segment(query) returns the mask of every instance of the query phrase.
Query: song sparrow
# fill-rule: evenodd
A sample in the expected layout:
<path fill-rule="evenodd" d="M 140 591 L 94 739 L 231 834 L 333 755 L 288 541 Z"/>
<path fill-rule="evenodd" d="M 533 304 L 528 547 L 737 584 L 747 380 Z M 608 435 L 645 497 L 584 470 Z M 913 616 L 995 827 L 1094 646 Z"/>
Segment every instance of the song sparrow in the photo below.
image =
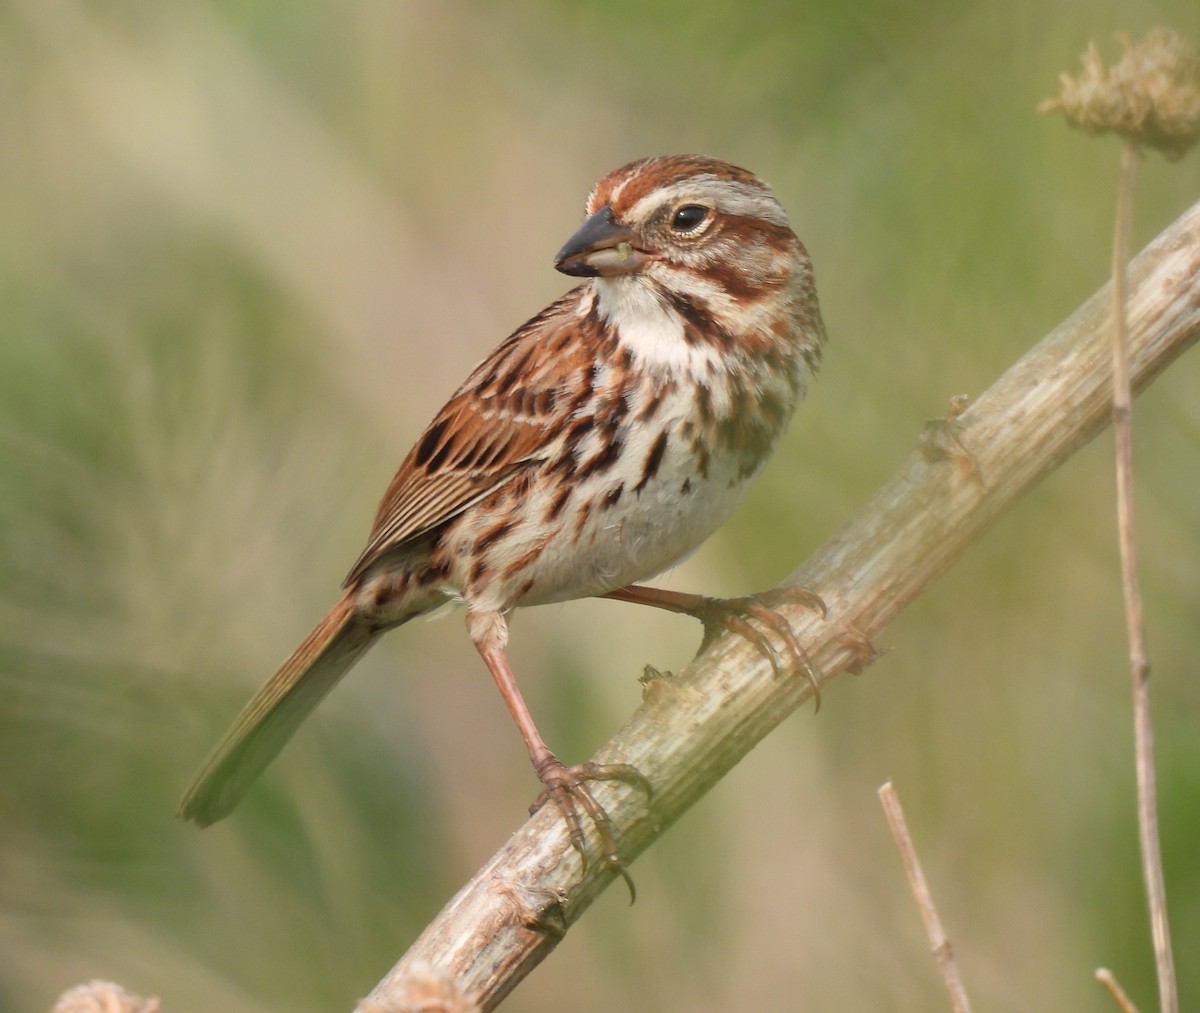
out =
<path fill-rule="evenodd" d="M 538 777 L 562 810 L 575 845 L 585 855 L 576 802 L 597 826 L 610 866 L 623 871 L 604 813 L 585 782 L 611 776 L 641 783 L 641 774 L 623 764 L 564 766 L 546 746 L 522 698 L 504 652 L 513 608 L 599 595 L 648 604 L 727 624 L 774 650 L 740 613 L 768 621 L 797 650 L 788 625 L 756 599 L 719 600 L 637 586 L 685 557 L 731 514 L 778 439 L 818 364 L 825 335 L 809 258 L 772 191 L 749 171 L 707 157 L 684 155 L 641 159 L 605 175 L 588 198 L 584 223 L 555 257 L 558 271 L 587 279 L 519 328 L 477 367 L 417 440 L 382 499 L 365 549 L 347 575 L 344 595 L 250 702 L 208 759 L 180 804 L 179 815 L 205 826 L 230 812 L 316 704 L 384 632 L 451 600 L 466 605 L 466 625 L 524 738 Z"/>

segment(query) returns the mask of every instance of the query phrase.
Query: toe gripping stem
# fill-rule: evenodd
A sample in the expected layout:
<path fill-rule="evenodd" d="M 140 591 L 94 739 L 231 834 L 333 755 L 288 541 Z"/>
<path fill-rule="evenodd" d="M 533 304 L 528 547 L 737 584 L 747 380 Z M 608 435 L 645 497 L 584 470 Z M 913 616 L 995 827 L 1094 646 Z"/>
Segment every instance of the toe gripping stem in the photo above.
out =
<path fill-rule="evenodd" d="M 539 810 L 549 800 L 554 802 L 566 823 L 569 839 L 580 856 L 586 869 L 589 861 L 586 846 L 586 839 L 579 811 L 583 811 L 596 829 L 602 847 L 604 863 L 609 870 L 621 876 L 629 889 L 631 905 L 636 899 L 636 889 L 620 855 L 612 822 L 606 811 L 587 787 L 587 782 L 598 780 L 619 780 L 642 790 L 649 798 L 653 793 L 648 779 L 632 765 L 622 763 L 600 764 L 591 762 L 567 766 L 551 754 L 534 768 L 545 789 L 530 808 L 531 814 Z"/>

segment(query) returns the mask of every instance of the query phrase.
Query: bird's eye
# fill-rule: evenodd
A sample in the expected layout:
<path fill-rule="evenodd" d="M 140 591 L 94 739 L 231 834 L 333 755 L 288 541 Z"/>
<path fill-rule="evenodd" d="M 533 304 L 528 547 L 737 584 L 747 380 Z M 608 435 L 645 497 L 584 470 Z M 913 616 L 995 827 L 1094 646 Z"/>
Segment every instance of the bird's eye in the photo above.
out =
<path fill-rule="evenodd" d="M 711 210 L 706 206 L 694 204 L 688 204 L 680 207 L 674 213 L 671 220 L 671 227 L 674 232 L 685 234 L 693 232 L 705 222 Z"/>

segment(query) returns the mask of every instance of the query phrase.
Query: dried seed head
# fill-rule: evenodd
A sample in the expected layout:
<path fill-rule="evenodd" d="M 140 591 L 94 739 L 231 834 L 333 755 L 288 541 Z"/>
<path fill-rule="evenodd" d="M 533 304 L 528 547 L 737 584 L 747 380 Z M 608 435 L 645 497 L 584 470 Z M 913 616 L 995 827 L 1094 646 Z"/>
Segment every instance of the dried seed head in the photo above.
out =
<path fill-rule="evenodd" d="M 1082 55 L 1083 70 L 1076 79 L 1066 73 L 1060 74 L 1060 93 L 1037 106 L 1040 113 L 1060 110 L 1071 124 L 1092 133 L 1113 132 L 1139 145 L 1157 149 L 1170 159 L 1179 158 L 1200 138 L 1200 58 L 1177 34 L 1162 28 L 1152 30 L 1140 46 L 1134 47 L 1126 34 L 1116 35 L 1125 52 L 1119 63 L 1106 69 L 1093 42 Z"/>

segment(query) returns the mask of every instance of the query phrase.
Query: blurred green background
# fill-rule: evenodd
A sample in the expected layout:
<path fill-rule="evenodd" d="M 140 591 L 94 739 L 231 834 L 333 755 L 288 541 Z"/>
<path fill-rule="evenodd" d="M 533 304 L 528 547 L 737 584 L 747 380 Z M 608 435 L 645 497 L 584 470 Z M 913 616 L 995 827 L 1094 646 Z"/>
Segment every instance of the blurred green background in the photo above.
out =
<path fill-rule="evenodd" d="M 162 998 L 164 1011 L 348 1010 L 519 821 L 536 788 L 521 742 L 456 615 L 392 634 L 328 701 L 233 818 L 203 833 L 170 817 L 180 791 L 237 709 L 331 602 L 365 536 L 376 501 L 415 434 L 477 359 L 569 284 L 549 264 L 599 175 L 641 154 L 700 150 L 750 167 L 774 186 L 812 254 L 830 337 L 824 371 L 751 499 L 728 526 L 668 581 L 676 587 L 733 595 L 776 582 L 845 520 L 907 455 L 922 424 L 959 392 L 974 394 L 1106 280 L 1117 148 L 1033 112 L 1088 42 L 1165 23 L 1200 41 L 1195 0 L 783 3 L 190 0 L 3 0 L 0 32 L 0 1011 L 44 1011 L 62 989 L 97 975 Z M 1107 964 L 1146 1010 L 1155 1000 L 1136 842 L 1129 706 L 1107 434 L 1021 503 L 881 638 L 887 658 L 827 689 L 821 715 L 797 714 L 636 864 L 637 906 L 612 889 L 508 1003 L 513 1010 L 934 1010 L 946 1003 L 874 791 L 894 778 L 977 1009 L 1110 1009 L 1091 971 Z M 1152 659 L 1167 881 L 1184 1008 L 1200 1007 L 1200 401 L 1194 352 L 1137 402 L 1138 507 Z M 642 664 L 681 668 L 699 640 L 691 621 L 603 601 L 522 612 L 514 622 L 512 660 L 548 739 L 566 759 L 585 759 L 637 705 Z M 1135 233 L 1138 248 L 1200 196 L 1200 159 L 1143 162 Z"/>

